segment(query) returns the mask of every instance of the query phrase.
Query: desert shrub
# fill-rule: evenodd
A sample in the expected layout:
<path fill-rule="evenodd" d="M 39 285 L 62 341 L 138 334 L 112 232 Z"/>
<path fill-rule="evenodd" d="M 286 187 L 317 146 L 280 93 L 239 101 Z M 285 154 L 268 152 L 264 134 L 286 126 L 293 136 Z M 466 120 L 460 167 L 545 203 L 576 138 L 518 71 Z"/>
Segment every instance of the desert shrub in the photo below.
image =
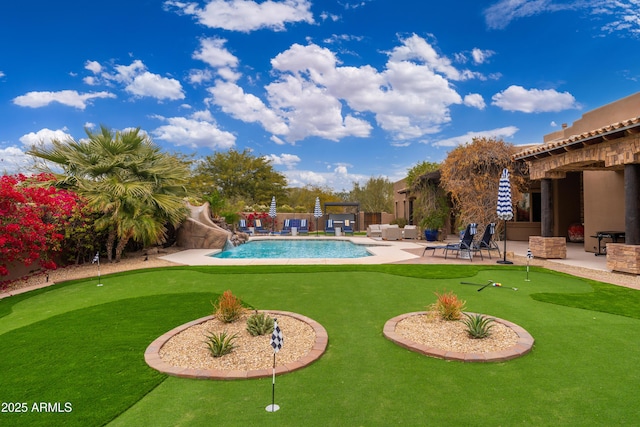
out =
<path fill-rule="evenodd" d="M 456 294 L 451 291 L 439 293 L 435 292 L 437 301 L 429 306 L 429 311 L 434 312 L 443 320 L 451 321 L 452 320 L 459 320 L 465 307 L 466 302 L 458 298 Z"/>
<path fill-rule="evenodd" d="M 470 337 L 478 339 L 485 338 L 491 335 L 490 329 L 493 327 L 494 320 L 485 316 L 481 314 L 472 314 L 464 313 L 466 319 L 461 320 L 466 325 L 466 330 Z"/>
<path fill-rule="evenodd" d="M 267 334 L 272 332 L 274 327 L 274 320 L 270 317 L 264 313 L 253 313 L 247 320 L 247 331 L 253 336 L 258 336 Z"/>
<path fill-rule="evenodd" d="M 218 334 L 214 333 L 210 333 L 207 337 L 205 342 L 211 353 L 213 357 L 220 357 L 231 352 L 235 346 L 232 342 L 237 338 L 237 334 L 230 335 L 225 331 Z"/>
<path fill-rule="evenodd" d="M 221 295 L 215 303 L 212 303 L 214 307 L 214 315 L 221 321 L 225 323 L 230 323 L 239 318 L 244 310 L 241 300 L 233 294 L 229 289 Z"/>

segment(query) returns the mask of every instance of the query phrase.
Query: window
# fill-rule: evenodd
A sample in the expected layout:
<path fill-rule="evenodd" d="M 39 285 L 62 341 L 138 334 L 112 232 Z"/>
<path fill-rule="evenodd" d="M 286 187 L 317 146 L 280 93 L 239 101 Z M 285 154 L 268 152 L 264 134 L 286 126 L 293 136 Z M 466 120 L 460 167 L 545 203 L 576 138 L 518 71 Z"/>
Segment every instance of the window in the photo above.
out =
<path fill-rule="evenodd" d="M 515 221 L 522 222 L 541 222 L 541 193 L 537 192 L 533 192 L 531 193 L 523 193 L 521 199 L 516 204 L 516 210 Z"/>

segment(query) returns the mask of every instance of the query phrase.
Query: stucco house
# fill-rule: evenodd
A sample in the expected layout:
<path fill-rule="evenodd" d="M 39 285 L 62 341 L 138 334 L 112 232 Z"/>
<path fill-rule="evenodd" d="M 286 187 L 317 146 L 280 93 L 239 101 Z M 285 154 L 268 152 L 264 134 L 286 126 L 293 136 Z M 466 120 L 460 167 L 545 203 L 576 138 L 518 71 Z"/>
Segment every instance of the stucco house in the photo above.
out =
<path fill-rule="evenodd" d="M 527 163 L 531 187 L 521 200 L 514 200 L 516 216 L 507 229 L 508 240 L 528 240 L 533 255 L 542 258 L 565 258 L 569 227 L 580 223 L 584 228 L 584 250 L 599 255 L 606 255 L 608 269 L 640 275 L 640 92 L 583 114 L 581 118 L 557 131 L 543 136 L 543 143 L 526 147 L 513 155 L 513 161 Z M 400 180 L 396 185 L 396 215 L 411 219 L 411 195 Z"/>

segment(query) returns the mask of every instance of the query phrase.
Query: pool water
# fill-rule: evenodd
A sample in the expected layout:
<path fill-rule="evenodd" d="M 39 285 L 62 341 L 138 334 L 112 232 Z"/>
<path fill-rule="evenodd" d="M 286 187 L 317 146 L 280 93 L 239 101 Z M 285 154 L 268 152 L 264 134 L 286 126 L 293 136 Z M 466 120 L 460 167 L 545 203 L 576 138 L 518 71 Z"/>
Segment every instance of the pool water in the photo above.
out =
<path fill-rule="evenodd" d="M 220 258 L 242 259 L 247 258 L 358 258 L 372 255 L 367 251 L 366 246 L 355 244 L 349 241 L 337 240 L 287 239 L 271 239 L 267 240 L 254 240 L 213 255 L 211 257 Z"/>

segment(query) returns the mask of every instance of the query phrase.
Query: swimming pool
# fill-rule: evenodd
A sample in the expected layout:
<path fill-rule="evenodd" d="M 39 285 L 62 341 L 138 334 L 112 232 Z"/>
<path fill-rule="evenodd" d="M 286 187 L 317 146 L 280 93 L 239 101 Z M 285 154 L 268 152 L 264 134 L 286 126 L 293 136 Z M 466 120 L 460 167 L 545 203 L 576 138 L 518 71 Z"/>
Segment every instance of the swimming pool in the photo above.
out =
<path fill-rule="evenodd" d="M 308 239 L 270 239 L 266 240 L 253 240 L 233 248 L 229 250 L 225 250 L 211 256 L 215 258 L 234 259 L 263 258 L 356 258 L 366 257 L 371 255 L 367 250 L 365 245 L 355 244 L 349 241 L 342 240 Z"/>

